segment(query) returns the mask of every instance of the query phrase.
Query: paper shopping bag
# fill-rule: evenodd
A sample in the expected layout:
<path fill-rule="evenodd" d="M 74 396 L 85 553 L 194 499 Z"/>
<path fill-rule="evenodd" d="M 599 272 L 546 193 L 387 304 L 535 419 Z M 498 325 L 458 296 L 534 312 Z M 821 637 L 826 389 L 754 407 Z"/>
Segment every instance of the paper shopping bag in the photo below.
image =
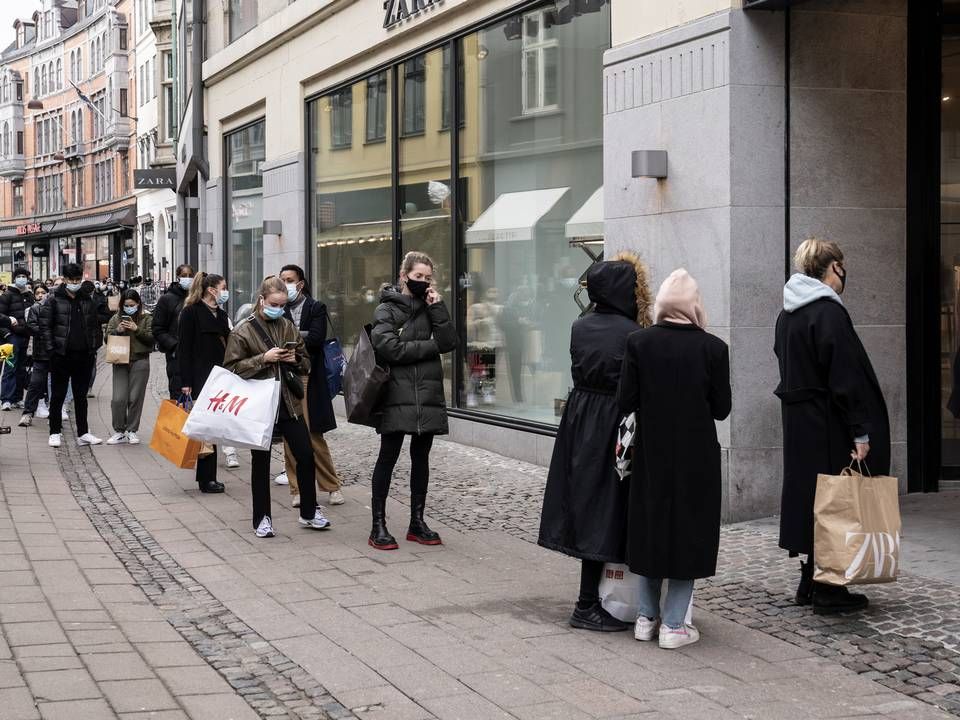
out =
<path fill-rule="evenodd" d="M 218 365 L 212 371 L 196 399 L 184 427 L 184 433 L 195 440 L 239 448 L 269 450 L 280 400 L 280 381 L 272 379 L 262 380 L 246 380 Z"/>
<path fill-rule="evenodd" d="M 626 564 L 612 563 L 606 563 L 604 569 L 598 592 L 603 608 L 616 618 L 624 622 L 635 622 L 640 614 L 640 588 L 641 576 L 632 573 Z M 692 610 L 693 604 L 691 595 L 684 622 L 688 624 L 692 624 Z M 666 597 L 669 580 L 661 589 L 661 607 Z"/>
<path fill-rule="evenodd" d="M 107 297 L 107 302 L 108 308 L 111 312 L 115 312 L 119 311 L 120 301 L 120 295 L 112 295 Z"/>
<path fill-rule="evenodd" d="M 105 362 L 113 364 L 129 364 L 130 360 L 130 346 L 131 341 L 129 336 L 121 335 L 107 335 L 106 341 Z"/>
<path fill-rule="evenodd" d="M 165 400 L 161 403 L 150 444 L 150 448 L 171 462 L 179 468 L 190 469 L 195 468 L 201 443 L 191 439 L 183 433 L 183 427 L 189 415 L 186 410 L 171 400 Z"/>
<path fill-rule="evenodd" d="M 837 476 L 819 474 L 814 507 L 814 581 L 833 585 L 851 585 L 896 582 L 900 564 L 901 521 L 899 506 L 898 482 L 896 478 L 883 476 L 866 476 L 848 468 Z"/>

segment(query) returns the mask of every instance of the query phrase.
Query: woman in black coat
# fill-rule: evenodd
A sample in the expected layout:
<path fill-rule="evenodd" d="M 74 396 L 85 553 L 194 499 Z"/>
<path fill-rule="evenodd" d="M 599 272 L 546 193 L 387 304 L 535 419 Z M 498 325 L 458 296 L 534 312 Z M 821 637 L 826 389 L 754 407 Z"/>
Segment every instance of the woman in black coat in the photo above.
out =
<path fill-rule="evenodd" d="M 795 260 L 798 271 L 784 287 L 784 308 L 777 322 L 775 350 L 779 363 L 781 381 L 775 393 L 781 399 L 784 443 L 784 474 L 779 545 L 792 555 L 806 554 L 809 560 L 801 565 L 801 577 L 796 596 L 797 604 L 812 604 L 818 614 L 862 609 L 868 605 L 865 595 L 848 593 L 847 589 L 813 582 L 813 510 L 818 474 L 837 475 L 854 460 L 868 460 L 868 469 L 875 475 L 889 475 L 891 454 L 888 412 L 877 377 L 840 296 L 845 287 L 846 273 L 842 252 L 835 243 L 810 238 L 799 247 Z"/>
<path fill-rule="evenodd" d="M 684 623 L 695 580 L 715 575 L 719 543 L 721 504 L 721 452 L 715 422 L 727 418 L 731 409 L 728 345 L 704 330 L 706 321 L 695 280 L 682 268 L 671 274 L 659 289 L 654 312 L 656 326 L 629 336 L 618 396 L 621 413 L 636 412 L 637 421 L 628 516 L 627 559 L 631 571 L 641 576 L 640 612 L 634 635 L 640 640 L 652 640 L 659 635 L 660 648 L 675 648 L 698 641 L 698 629 Z M 660 597 L 663 578 L 671 580 L 661 614 Z"/>
<path fill-rule="evenodd" d="M 182 385 L 181 392 L 190 397 L 195 393 L 199 393 L 215 366 L 223 366 L 227 339 L 230 334 L 229 318 L 222 308 L 230 298 L 225 279 L 219 275 L 200 273 L 195 277 L 179 319 L 178 338 L 176 357 Z M 217 481 L 217 458 L 215 446 L 214 452 L 200 457 L 197 462 L 196 477 L 201 493 L 223 493 L 224 485 Z"/>
<path fill-rule="evenodd" d="M 380 364 L 389 366 L 390 374 L 382 400 L 377 409 L 377 430 L 381 436 L 381 449 L 373 472 L 372 489 L 372 528 L 368 544 L 377 549 L 390 550 L 399 547 L 385 525 L 385 506 L 393 470 L 400 454 L 405 435 L 411 435 L 411 514 L 407 540 L 427 545 L 442 544 L 439 535 L 428 527 L 423 519 L 429 476 L 429 456 L 434 436 L 448 433 L 441 355 L 452 351 L 456 347 L 457 335 L 444 302 L 433 286 L 434 263 L 425 253 L 408 252 L 402 263 L 398 286 L 383 288 L 371 333 L 371 341 Z"/>
<path fill-rule="evenodd" d="M 572 627 L 598 631 L 624 630 L 629 626 L 609 614 L 601 605 L 598 590 L 605 562 L 623 563 L 626 535 L 628 484 L 616 474 L 614 451 L 621 415 L 617 403 L 616 394 L 628 335 L 650 324 L 650 297 L 645 268 L 634 255 L 626 255 L 592 266 L 587 276 L 587 290 L 595 310 L 574 322 L 571 332 L 570 349 L 574 387 L 566 403 L 557 434 L 544 496 L 538 544 L 582 560 L 579 598 L 569 622 Z"/>

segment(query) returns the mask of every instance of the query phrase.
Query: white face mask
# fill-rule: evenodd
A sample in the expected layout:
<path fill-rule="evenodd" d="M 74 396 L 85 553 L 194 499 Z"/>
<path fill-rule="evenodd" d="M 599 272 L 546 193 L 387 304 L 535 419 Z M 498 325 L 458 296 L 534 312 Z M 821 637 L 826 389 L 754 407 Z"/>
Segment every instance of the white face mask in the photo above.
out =
<path fill-rule="evenodd" d="M 183 290 L 188 290 L 192 287 L 193 278 L 186 278 L 180 277 L 178 281 Z"/>

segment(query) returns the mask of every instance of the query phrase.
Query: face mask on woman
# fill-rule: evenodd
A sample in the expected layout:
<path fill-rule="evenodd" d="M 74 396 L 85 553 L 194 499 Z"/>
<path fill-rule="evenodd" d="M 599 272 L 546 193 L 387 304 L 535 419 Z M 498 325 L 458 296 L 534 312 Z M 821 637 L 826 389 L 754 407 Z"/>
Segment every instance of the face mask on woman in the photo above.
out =
<path fill-rule="evenodd" d="M 432 283 L 425 281 L 412 280 L 408 279 L 406 283 L 408 289 L 414 297 L 423 298 L 425 297 Z"/>
<path fill-rule="evenodd" d="M 131 316 L 135 315 L 138 311 L 139 305 L 133 306 L 124 306 L 123 310 L 127 315 Z"/>
<path fill-rule="evenodd" d="M 28 278 L 22 275 L 15 278 L 14 282 L 17 287 L 21 289 L 25 288 L 28 283 Z"/>
<path fill-rule="evenodd" d="M 263 307 L 263 312 L 267 319 L 272 320 L 276 320 L 283 316 L 284 312 L 284 308 L 280 308 L 274 307 L 264 304 Z"/>
<path fill-rule="evenodd" d="M 287 293 L 289 302 L 292 302 L 296 300 L 300 293 L 297 288 L 296 284 L 286 284 Z"/>
<path fill-rule="evenodd" d="M 220 291 L 216 299 L 217 304 L 220 306 L 226 305 L 229 300 L 230 295 L 228 290 L 225 289 Z"/>
<path fill-rule="evenodd" d="M 70 292 L 75 294 L 75 293 L 79 292 L 81 287 L 81 283 L 66 283 L 66 289 Z"/>

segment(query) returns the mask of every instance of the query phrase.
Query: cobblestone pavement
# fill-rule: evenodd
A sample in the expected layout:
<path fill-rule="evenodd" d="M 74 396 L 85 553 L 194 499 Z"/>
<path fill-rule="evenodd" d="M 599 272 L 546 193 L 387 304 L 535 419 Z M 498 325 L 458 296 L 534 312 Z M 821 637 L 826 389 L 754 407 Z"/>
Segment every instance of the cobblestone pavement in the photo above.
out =
<path fill-rule="evenodd" d="M 437 444 L 430 514 L 446 545 L 430 549 L 404 542 L 396 553 L 376 552 L 366 545 L 369 522 L 367 476 L 376 447 L 372 434 L 349 426 L 329 436 L 346 481 L 346 505 L 327 509 L 335 528 L 323 534 L 299 529 L 285 489 L 274 487 L 274 521 L 279 537 L 257 541 L 250 529 L 248 459 L 238 471 L 220 471 L 228 492 L 219 496 L 199 495 L 191 471 L 177 471 L 143 445 L 50 450 L 43 421 L 35 428 L 0 437 L 0 633 L 0 718 L 110 718 L 203 719 L 340 716 L 388 720 L 498 718 L 738 718 L 855 717 L 921 720 L 946 717 L 940 710 L 864 677 L 842 657 L 824 657 L 833 644 L 807 639 L 827 632 L 787 606 L 780 607 L 789 568 L 767 549 L 764 528 L 734 527 L 768 562 L 756 593 L 731 569 L 702 591 L 696 617 L 705 639 L 682 651 L 666 652 L 624 634 L 602 635 L 573 631 L 565 623 L 578 580 L 578 564 L 533 544 L 544 470 L 443 441 Z M 94 432 L 109 431 L 109 369 L 99 376 L 90 421 Z M 405 483 L 399 483 L 388 509 L 394 530 L 403 530 Z M 150 437 L 157 397 L 147 402 L 141 436 Z M 726 607 L 739 593 L 750 618 Z M 165 380 L 159 360 L 152 375 L 157 393 Z M 789 628 L 788 643 L 770 633 Z M 744 627 L 759 619 L 771 627 Z"/>

